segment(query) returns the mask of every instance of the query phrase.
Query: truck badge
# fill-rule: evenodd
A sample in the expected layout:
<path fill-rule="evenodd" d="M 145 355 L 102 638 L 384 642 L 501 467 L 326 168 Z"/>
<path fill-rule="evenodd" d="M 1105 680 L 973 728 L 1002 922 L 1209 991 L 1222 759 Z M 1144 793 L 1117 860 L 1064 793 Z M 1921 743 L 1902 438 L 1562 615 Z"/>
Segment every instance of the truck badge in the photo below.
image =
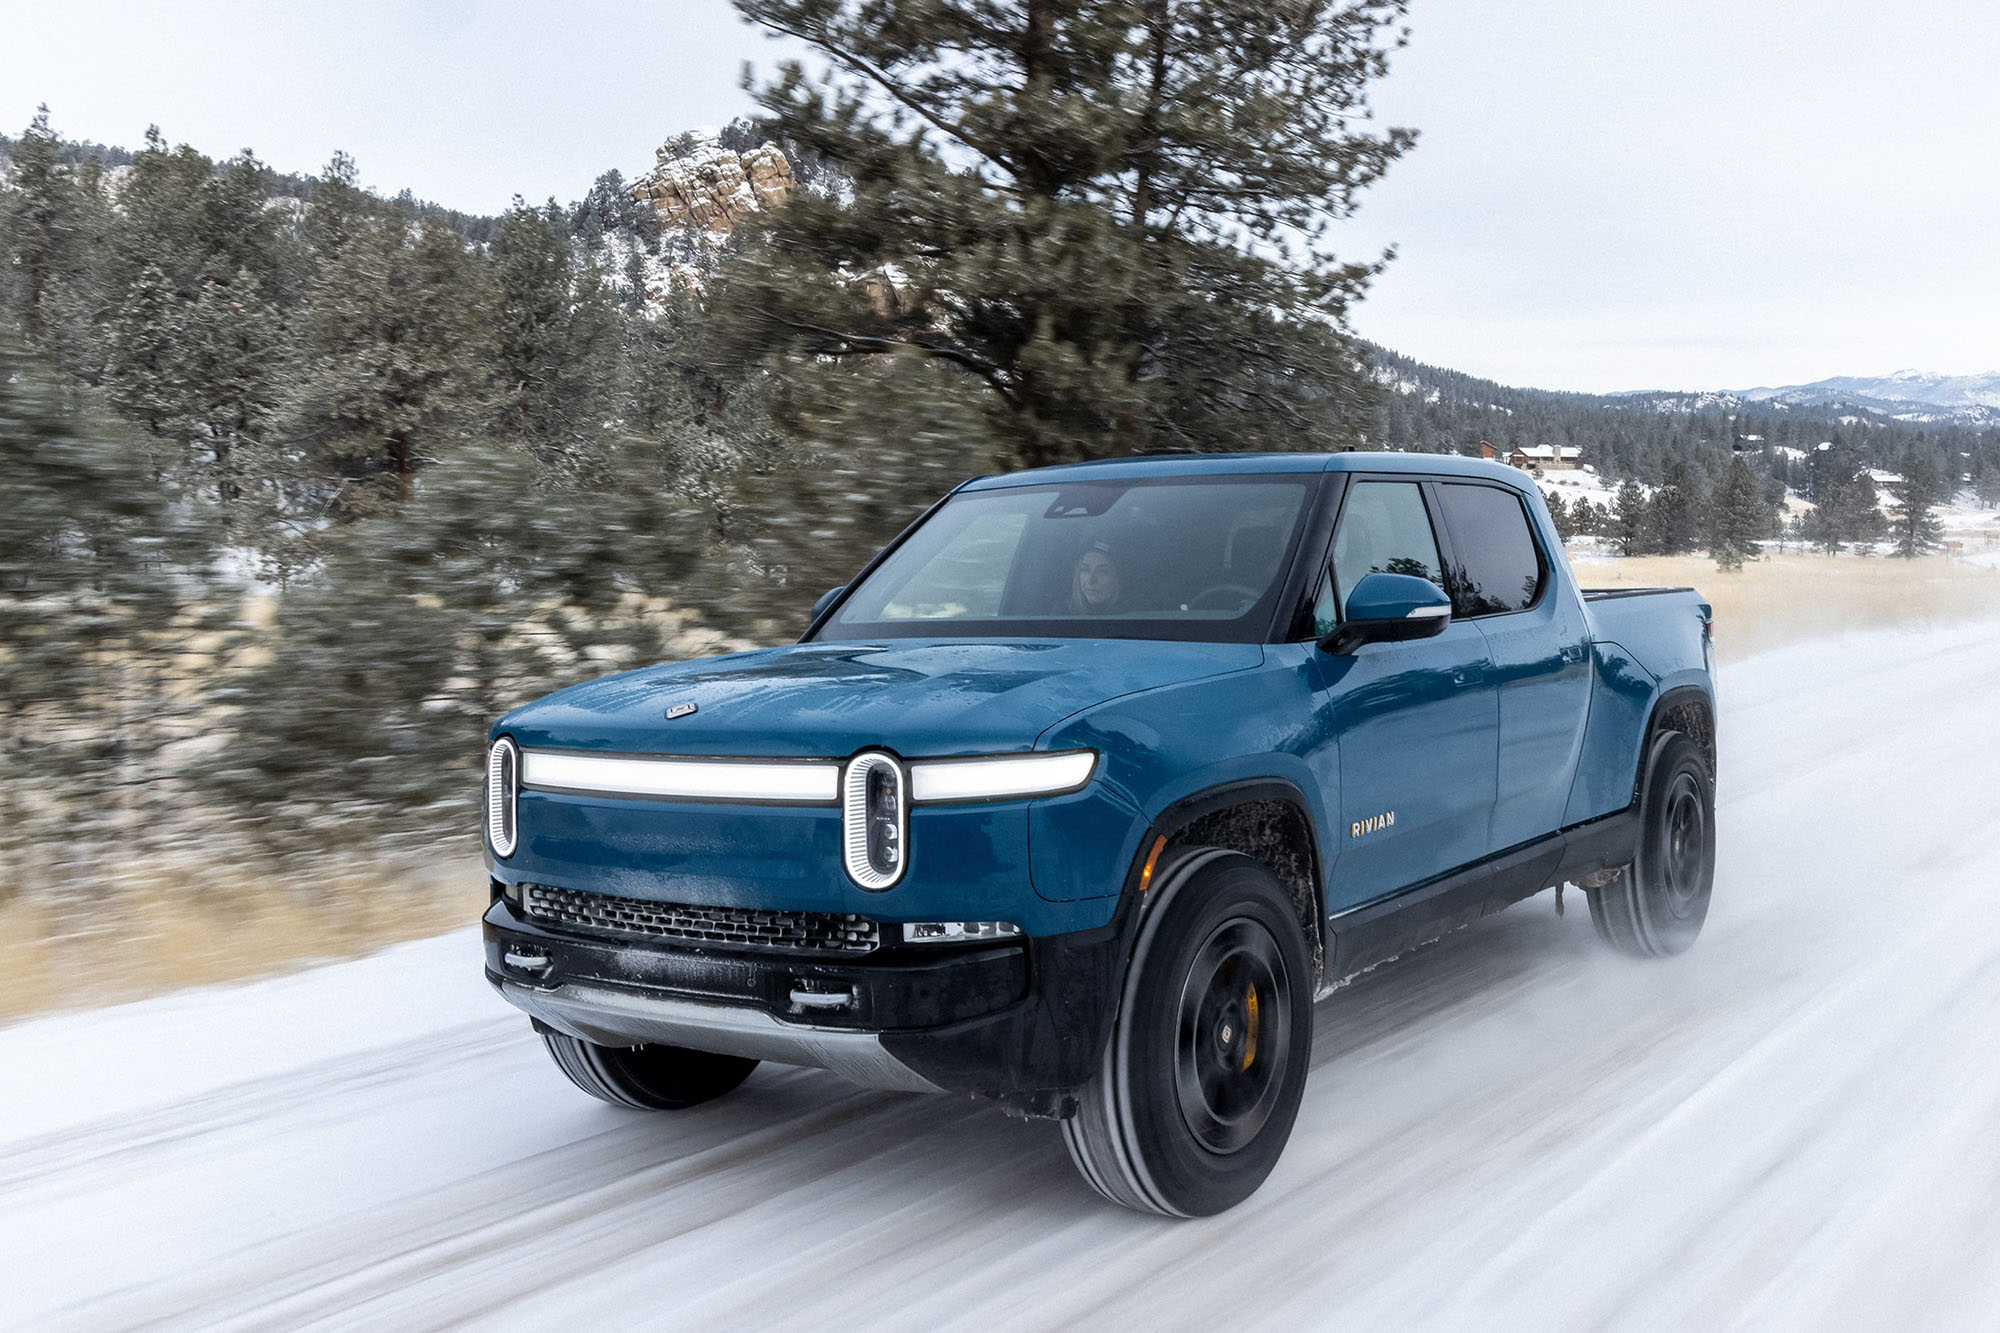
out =
<path fill-rule="evenodd" d="M 670 706 L 666 711 L 666 720 L 674 720 L 697 712 L 697 704 L 693 702 L 684 702 Z"/>
<path fill-rule="evenodd" d="M 1349 831 L 1352 839 L 1395 825 L 1395 812 L 1392 810 L 1379 815 L 1353 822 Z"/>

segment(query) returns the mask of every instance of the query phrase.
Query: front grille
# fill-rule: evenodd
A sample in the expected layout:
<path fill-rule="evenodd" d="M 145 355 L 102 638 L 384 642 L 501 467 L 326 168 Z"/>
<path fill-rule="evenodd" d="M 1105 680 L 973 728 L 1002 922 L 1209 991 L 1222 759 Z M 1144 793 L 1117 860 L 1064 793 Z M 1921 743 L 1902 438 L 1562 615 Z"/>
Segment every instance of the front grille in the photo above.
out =
<path fill-rule="evenodd" d="M 612 932 L 734 947 L 815 953 L 868 953 L 880 946 L 880 928 L 876 922 L 857 915 L 778 911 L 662 903 L 528 884 L 523 886 L 524 909 L 532 918 Z"/>

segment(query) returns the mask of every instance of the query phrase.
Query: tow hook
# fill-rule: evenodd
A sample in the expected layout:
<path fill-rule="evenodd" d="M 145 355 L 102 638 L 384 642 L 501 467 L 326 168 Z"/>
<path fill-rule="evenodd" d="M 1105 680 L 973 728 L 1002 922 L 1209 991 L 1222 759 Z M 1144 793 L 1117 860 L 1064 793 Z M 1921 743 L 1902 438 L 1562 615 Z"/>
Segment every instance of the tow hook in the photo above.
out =
<path fill-rule="evenodd" d="M 547 973 L 552 964 L 552 958 L 544 951 L 516 945 L 508 947 L 502 956 L 503 963 L 512 970 L 538 977 Z"/>
<path fill-rule="evenodd" d="M 852 987 L 831 988 L 827 983 L 799 978 L 790 990 L 789 999 L 796 1012 L 833 1012 L 850 1007 L 854 1003 L 855 995 Z"/>

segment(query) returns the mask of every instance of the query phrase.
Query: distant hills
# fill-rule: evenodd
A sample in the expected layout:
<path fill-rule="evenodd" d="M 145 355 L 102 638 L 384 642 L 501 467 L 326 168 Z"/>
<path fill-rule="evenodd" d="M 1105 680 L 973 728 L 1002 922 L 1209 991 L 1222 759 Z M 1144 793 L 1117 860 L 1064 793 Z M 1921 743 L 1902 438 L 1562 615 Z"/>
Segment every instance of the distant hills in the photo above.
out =
<path fill-rule="evenodd" d="M 1826 442 L 1844 447 L 1869 465 L 1895 468 L 1913 446 L 2000 463 L 2000 377 L 1955 377 L 1909 374 L 1876 380 L 1827 380 L 1820 384 L 1744 391 L 1648 391 L 1597 395 L 1521 388 L 1426 364 L 1377 345 L 1367 347 L 1382 393 L 1369 439 L 1384 448 L 1467 453 L 1483 440 L 1502 450 L 1540 445 L 1581 448 L 1585 460 L 1607 477 L 1657 481 L 1669 458 L 1683 458 L 1711 477 L 1736 453 L 1765 454 L 1767 469 L 1780 474 Z M 1994 397 L 1992 405 L 1977 398 L 1982 391 Z"/>
<path fill-rule="evenodd" d="M 1932 410 L 1990 414 L 2000 409 L 2000 372 L 1972 375 L 1949 375 L 1906 369 L 1885 377 L 1835 377 L 1805 385 L 1744 390 L 1740 396 L 1750 401 L 1801 404 L 1816 404 L 1855 400 L 1898 407 L 1918 405 Z"/>
<path fill-rule="evenodd" d="M 1801 385 L 1700 392 L 1648 390 L 1611 395 L 1628 403 L 1669 411 L 1737 410 L 1751 404 L 1775 412 L 1797 412 L 1814 416 L 1911 423 L 1945 423 L 1981 428 L 2000 427 L 2000 372 L 1969 375 L 1952 375 L 1906 369 L 1883 377 L 1839 376 Z"/>

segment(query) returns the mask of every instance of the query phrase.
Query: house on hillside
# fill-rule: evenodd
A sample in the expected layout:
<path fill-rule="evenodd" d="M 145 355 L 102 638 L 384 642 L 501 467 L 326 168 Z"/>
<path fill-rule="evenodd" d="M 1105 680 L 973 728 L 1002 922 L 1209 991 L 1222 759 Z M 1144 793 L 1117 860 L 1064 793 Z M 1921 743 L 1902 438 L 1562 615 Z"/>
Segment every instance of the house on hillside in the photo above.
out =
<path fill-rule="evenodd" d="M 1874 485 L 1878 501 L 1878 508 L 1886 519 L 1897 521 L 1903 517 L 1905 493 L 1907 479 L 1903 475 L 1877 468 L 1867 468 L 1862 471 Z"/>
<path fill-rule="evenodd" d="M 1540 445 L 1523 447 L 1518 446 L 1509 451 L 1505 461 L 1515 467 L 1528 471 L 1545 470 L 1573 470 L 1581 466 L 1581 449 L 1576 447 L 1566 447 Z"/>

